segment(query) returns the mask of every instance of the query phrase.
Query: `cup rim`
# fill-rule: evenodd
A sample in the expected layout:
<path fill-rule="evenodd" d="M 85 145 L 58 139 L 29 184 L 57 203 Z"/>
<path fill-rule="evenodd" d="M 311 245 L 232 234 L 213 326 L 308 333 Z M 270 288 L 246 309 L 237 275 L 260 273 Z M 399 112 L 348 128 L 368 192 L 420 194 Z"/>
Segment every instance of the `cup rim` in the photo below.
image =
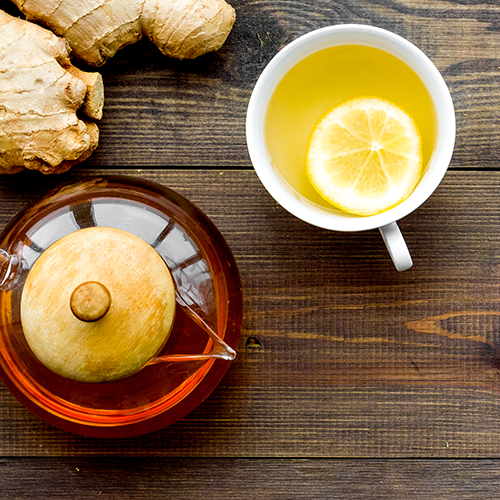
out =
<path fill-rule="evenodd" d="M 332 230 L 343 231 L 361 231 L 381 227 L 398 220 L 412 212 L 428 199 L 439 185 L 447 170 L 453 153 L 456 135 L 456 121 L 453 103 L 449 90 L 440 72 L 426 54 L 412 43 L 399 35 L 379 27 L 357 24 L 344 24 L 323 27 L 300 36 L 288 44 L 276 54 L 266 66 L 258 79 L 250 97 L 246 119 L 246 137 L 249 154 L 256 173 L 266 189 L 281 206 L 300 219 L 313 225 Z M 343 218 L 335 218 L 306 206 L 289 193 L 278 178 L 267 156 L 264 139 L 264 120 L 268 104 L 273 91 L 286 73 L 301 60 L 315 52 L 334 45 L 354 44 L 353 42 L 341 43 L 330 43 L 321 48 L 307 51 L 306 47 L 311 46 L 318 39 L 326 39 L 346 32 L 373 36 L 379 40 L 389 41 L 396 51 L 407 54 L 414 61 L 418 61 L 418 65 L 412 65 L 405 61 L 416 73 L 424 72 L 428 82 L 419 74 L 430 93 L 438 116 L 438 139 L 433 156 L 430 161 L 431 169 L 408 198 L 396 206 L 382 213 L 370 216 L 351 216 Z M 306 52 L 292 63 L 293 58 L 301 51 Z M 361 41 L 359 45 L 371 45 Z"/>

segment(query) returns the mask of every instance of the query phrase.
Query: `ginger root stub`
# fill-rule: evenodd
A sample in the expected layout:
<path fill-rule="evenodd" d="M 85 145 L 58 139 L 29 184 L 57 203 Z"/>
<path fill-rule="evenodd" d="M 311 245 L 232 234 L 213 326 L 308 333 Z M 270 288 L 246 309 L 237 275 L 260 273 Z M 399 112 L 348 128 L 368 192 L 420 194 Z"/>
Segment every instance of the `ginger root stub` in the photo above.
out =
<path fill-rule="evenodd" d="M 92 121 L 101 119 L 104 100 L 103 82 L 100 74 L 81 71 L 70 63 L 66 42 L 49 31 L 32 23 L 13 17 L 0 10 L 0 174 L 17 172 L 25 168 L 40 171 L 47 174 L 64 172 L 74 165 L 86 159 L 97 148 L 99 134 L 97 125 Z M 80 109 L 87 116 L 81 120 L 76 114 Z"/>
<path fill-rule="evenodd" d="M 58 35 L 67 38 L 75 56 L 92 66 L 100 66 L 118 50 L 126 45 L 136 42 L 145 35 L 166 55 L 180 59 L 192 59 L 209 52 L 217 50 L 223 45 L 233 25 L 235 18 L 234 9 L 223 0 L 12 0 L 29 19 L 45 25 Z"/>

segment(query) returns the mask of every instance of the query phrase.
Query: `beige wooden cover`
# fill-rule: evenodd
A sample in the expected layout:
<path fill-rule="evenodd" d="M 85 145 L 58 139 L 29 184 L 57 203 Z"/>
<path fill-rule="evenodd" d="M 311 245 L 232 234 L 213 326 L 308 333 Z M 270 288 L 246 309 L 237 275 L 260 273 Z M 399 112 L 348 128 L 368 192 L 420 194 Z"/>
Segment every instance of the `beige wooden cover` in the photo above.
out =
<path fill-rule="evenodd" d="M 156 251 L 139 237 L 119 229 L 103 227 L 93 227 L 79 230 L 64 237 L 53 244 L 39 257 L 29 274 L 22 294 L 21 305 L 22 326 L 29 346 L 40 361 L 54 372 L 71 379 L 86 382 L 100 382 L 114 380 L 128 376 L 144 366 L 163 346 L 171 330 L 175 312 L 175 289 L 169 269 Z"/>

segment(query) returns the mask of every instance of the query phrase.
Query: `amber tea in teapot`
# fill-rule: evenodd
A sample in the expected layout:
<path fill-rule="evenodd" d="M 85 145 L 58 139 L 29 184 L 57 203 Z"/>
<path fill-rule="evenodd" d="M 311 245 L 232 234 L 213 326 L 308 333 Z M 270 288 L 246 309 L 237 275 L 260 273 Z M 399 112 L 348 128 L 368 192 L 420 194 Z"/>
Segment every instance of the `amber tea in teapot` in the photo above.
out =
<path fill-rule="evenodd" d="M 119 176 L 106 176 L 66 186 L 49 194 L 20 213 L 0 234 L 0 375 L 11 392 L 30 410 L 54 425 L 83 435 L 101 437 L 126 437 L 156 430 L 179 419 L 203 401 L 217 385 L 234 357 L 241 326 L 242 312 L 241 282 L 234 259 L 226 243 L 211 221 L 196 207 L 172 191 L 150 182 Z"/>

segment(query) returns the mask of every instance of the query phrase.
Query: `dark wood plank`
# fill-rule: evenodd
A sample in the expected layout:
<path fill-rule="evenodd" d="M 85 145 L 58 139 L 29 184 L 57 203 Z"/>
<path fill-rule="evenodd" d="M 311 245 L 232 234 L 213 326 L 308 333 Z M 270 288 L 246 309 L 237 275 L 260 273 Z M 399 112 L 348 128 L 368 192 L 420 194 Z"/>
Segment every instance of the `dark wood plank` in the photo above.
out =
<path fill-rule="evenodd" d="M 196 459 L 192 460 L 138 459 L 67 458 L 63 459 L 0 459 L 0 498 L 47 499 L 69 498 L 90 499 L 142 499 L 167 497 L 182 500 L 194 500 L 210 498 L 231 498 L 237 500 L 265 499 L 315 500 L 319 498 L 400 500 L 404 498 L 411 500 L 474 500 L 478 499 L 491 500 L 498 498 L 497 492 L 500 485 L 500 471 L 498 461 L 412 460 L 399 462 L 387 460 L 218 460 Z"/>
<path fill-rule="evenodd" d="M 0 456 L 138 455 L 239 457 L 498 457 L 500 447 L 498 417 L 500 398 L 500 317 L 499 300 L 500 242 L 498 204 L 500 172 L 449 172 L 435 194 L 418 210 L 399 222 L 416 265 L 404 274 L 395 271 L 377 231 L 353 234 L 335 233 L 312 227 L 294 218 L 275 203 L 251 171 L 201 171 L 129 170 L 121 172 L 160 182 L 190 199 L 209 215 L 226 238 L 236 258 L 244 285 L 245 315 L 238 356 L 220 385 L 205 403 L 181 421 L 167 429 L 135 439 L 108 442 L 81 438 L 59 431 L 30 415 L 1 385 L 0 396 Z M 90 174 L 78 169 L 55 178 L 29 173 L 0 178 L 1 226 L 30 199 L 58 183 Z"/>
<path fill-rule="evenodd" d="M 90 168 L 138 166 L 234 168 L 251 168 L 245 137 L 245 115 L 251 92 L 262 70 L 279 49 L 297 37 L 315 29 L 334 24 L 356 23 L 374 25 L 393 31 L 414 43 L 430 57 L 442 73 L 450 89 L 456 108 L 458 134 L 452 168 L 497 169 L 500 156 L 500 134 L 498 124 L 500 93 L 499 77 L 500 11 L 496 1 L 457 0 L 446 2 L 435 0 L 407 0 L 396 2 L 389 0 L 318 2 L 314 0 L 277 2 L 270 0 L 255 1 L 231 0 L 236 10 L 237 20 L 228 40 L 221 50 L 193 61 L 181 62 L 166 58 L 149 42 L 143 41 L 122 50 L 100 70 L 105 78 L 106 96 L 104 116 L 100 124 L 100 146 L 85 164 Z M 0 0 L 0 6 L 14 10 L 8 0 Z"/>

